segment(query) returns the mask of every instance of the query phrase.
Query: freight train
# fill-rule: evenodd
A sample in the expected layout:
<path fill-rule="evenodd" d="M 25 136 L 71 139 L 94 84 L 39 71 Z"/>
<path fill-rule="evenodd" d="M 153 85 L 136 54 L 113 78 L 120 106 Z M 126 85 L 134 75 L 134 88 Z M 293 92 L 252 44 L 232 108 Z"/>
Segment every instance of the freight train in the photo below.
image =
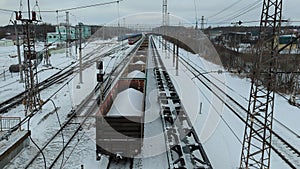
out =
<path fill-rule="evenodd" d="M 132 158 L 140 153 L 143 142 L 144 128 L 145 97 L 146 81 L 147 54 L 148 46 L 148 39 L 145 38 L 124 69 L 116 83 L 112 85 L 111 89 L 105 97 L 100 105 L 100 109 L 96 117 L 96 150 L 97 160 L 100 160 L 102 154 L 112 157 L 121 157 Z"/>

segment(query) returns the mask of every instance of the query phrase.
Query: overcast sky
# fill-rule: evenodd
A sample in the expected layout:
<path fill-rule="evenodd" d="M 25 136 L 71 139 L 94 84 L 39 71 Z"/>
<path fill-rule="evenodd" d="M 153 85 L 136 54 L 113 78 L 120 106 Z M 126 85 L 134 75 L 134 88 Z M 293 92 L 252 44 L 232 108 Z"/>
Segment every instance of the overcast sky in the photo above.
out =
<path fill-rule="evenodd" d="M 259 25 L 258 21 L 260 18 L 262 0 L 168 0 L 168 11 L 170 14 L 170 24 L 186 24 L 195 25 L 196 15 L 200 23 L 201 16 L 205 17 L 206 26 L 231 25 L 231 23 L 241 20 L 249 25 Z M 122 24 L 133 24 L 140 25 L 148 23 L 155 24 L 160 24 L 162 21 L 162 0 L 124 0 L 119 3 L 119 8 L 117 3 L 102 6 L 98 6 L 84 9 L 70 10 L 70 20 L 73 25 L 78 22 L 82 22 L 85 24 L 95 24 L 100 25 L 113 23 L 117 23 L 116 19 L 120 16 L 119 23 Z M 53 11 L 61 9 L 69 8 L 100 3 L 110 2 L 114 0 L 38 0 L 38 6 L 41 11 L 51 10 Z M 300 7 L 300 0 L 283 0 L 283 18 L 298 22 L 290 23 L 300 25 L 300 12 L 298 8 Z M 27 10 L 27 0 L 0 0 L 0 9 L 19 10 L 21 3 L 23 12 Z M 42 12 L 41 14 L 43 22 L 55 24 L 57 23 L 57 15 L 58 17 L 58 22 L 65 22 L 65 12 L 59 12 L 46 13 Z M 11 12 L 0 11 L 0 25 L 8 25 L 11 17 Z M 36 0 L 30 0 L 32 9 L 39 10 L 36 5 Z"/>

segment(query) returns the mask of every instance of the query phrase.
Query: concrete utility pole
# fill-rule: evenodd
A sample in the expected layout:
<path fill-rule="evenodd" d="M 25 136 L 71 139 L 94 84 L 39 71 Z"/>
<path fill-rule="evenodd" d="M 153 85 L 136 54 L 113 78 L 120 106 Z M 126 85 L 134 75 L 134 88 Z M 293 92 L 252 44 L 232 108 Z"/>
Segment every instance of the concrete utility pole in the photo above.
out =
<path fill-rule="evenodd" d="M 18 59 L 19 67 L 20 81 L 18 82 L 22 83 L 24 82 L 23 75 L 23 71 L 22 64 L 23 66 L 21 59 L 20 45 L 18 32 L 17 25 L 17 21 L 14 21 L 15 29 L 16 42 L 17 50 Z"/>
<path fill-rule="evenodd" d="M 168 18 L 167 20 L 168 15 L 167 8 L 167 0 L 163 0 L 163 4 L 162 9 L 163 7 L 162 12 L 163 16 L 162 20 L 163 18 L 162 25 L 163 26 L 167 26 L 167 22 Z"/>
<path fill-rule="evenodd" d="M 78 83 L 82 84 L 83 83 L 82 72 L 82 23 L 79 23 L 79 62 L 80 70 L 79 77 L 80 81 L 79 79 L 80 82 Z"/>
<path fill-rule="evenodd" d="M 66 15 L 66 27 L 65 25 L 66 31 L 66 57 L 69 57 L 70 52 L 71 54 L 70 49 L 70 43 L 71 39 L 70 34 L 70 26 L 69 17 L 69 13 L 67 10 Z"/>
<path fill-rule="evenodd" d="M 50 60 L 50 56 L 48 47 L 47 32 L 47 25 L 45 25 L 43 30 L 44 38 L 44 49 L 45 49 L 43 53 L 44 55 L 44 65 L 49 66 L 51 65 Z"/>
<path fill-rule="evenodd" d="M 176 46 L 174 41 L 173 43 L 173 68 L 175 65 L 175 55 L 176 53 L 175 48 Z"/>

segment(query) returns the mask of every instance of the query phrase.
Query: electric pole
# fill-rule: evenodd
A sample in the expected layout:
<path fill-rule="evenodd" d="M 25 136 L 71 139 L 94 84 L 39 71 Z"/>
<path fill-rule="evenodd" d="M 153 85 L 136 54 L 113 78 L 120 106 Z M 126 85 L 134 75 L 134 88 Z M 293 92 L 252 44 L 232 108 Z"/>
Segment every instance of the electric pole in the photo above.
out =
<path fill-rule="evenodd" d="M 80 68 L 79 77 L 80 81 L 79 79 L 80 82 L 78 83 L 82 84 L 83 83 L 82 72 L 82 23 L 79 23 L 79 66 Z"/>
<path fill-rule="evenodd" d="M 24 82 L 23 77 L 23 70 L 22 65 L 23 65 L 21 60 L 21 56 L 20 45 L 19 36 L 17 26 L 17 22 L 16 20 L 14 21 L 15 29 L 16 42 L 17 50 L 18 60 L 19 66 L 20 82 L 21 83 L 23 83 Z M 15 14 L 18 15 L 18 13 Z"/>
<path fill-rule="evenodd" d="M 70 50 L 71 34 L 70 36 L 70 24 L 69 17 L 69 13 L 67 10 L 66 15 L 66 26 L 65 24 L 66 32 L 66 57 L 69 57 L 70 53 L 71 53 Z"/>
<path fill-rule="evenodd" d="M 16 12 L 16 20 L 22 22 L 23 32 L 23 40 L 24 62 L 25 85 L 25 86 L 27 93 L 25 100 L 23 102 L 25 106 L 26 115 L 28 110 L 32 112 L 41 107 L 41 102 L 38 85 L 37 68 L 37 54 L 35 48 L 35 29 L 34 27 L 38 22 L 35 11 L 30 11 L 30 1 L 28 0 L 28 19 L 24 19 L 22 15 L 22 12 Z"/>
<path fill-rule="evenodd" d="M 240 168 L 245 169 L 251 168 L 266 169 L 270 168 L 271 145 L 272 135 L 272 129 L 274 106 L 274 96 L 276 84 L 276 74 L 277 70 L 276 65 L 276 58 L 278 54 L 278 40 L 281 26 L 282 10 L 282 0 L 263 0 L 263 6 L 260 24 L 260 32 L 257 51 L 257 60 L 253 70 L 251 91 L 250 92 L 250 97 L 248 107 L 248 113 L 247 117 L 240 163 Z"/>
<path fill-rule="evenodd" d="M 163 0 L 163 5 L 162 9 L 163 7 L 162 12 L 163 16 L 162 20 L 163 18 L 162 25 L 163 26 L 167 26 L 167 19 L 168 15 L 167 8 L 167 0 Z"/>
<path fill-rule="evenodd" d="M 45 41 L 44 46 L 45 50 L 44 54 L 45 64 L 46 66 L 50 66 L 51 65 L 50 60 L 50 55 L 48 47 L 49 47 L 48 44 L 49 46 L 47 38 L 47 30 L 45 30 L 45 40 L 44 38 Z"/>

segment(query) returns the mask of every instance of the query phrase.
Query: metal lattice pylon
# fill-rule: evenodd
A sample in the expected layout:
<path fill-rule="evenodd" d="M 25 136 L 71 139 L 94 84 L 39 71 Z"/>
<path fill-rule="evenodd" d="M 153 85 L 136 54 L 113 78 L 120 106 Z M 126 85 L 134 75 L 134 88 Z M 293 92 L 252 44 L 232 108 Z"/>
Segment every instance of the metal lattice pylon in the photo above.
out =
<path fill-rule="evenodd" d="M 30 20 L 24 20 L 26 19 L 22 20 L 23 30 L 23 41 L 24 59 L 24 63 L 25 67 L 24 71 L 25 75 L 25 85 L 27 92 L 27 96 L 25 102 L 26 111 L 28 110 L 31 112 L 37 109 L 39 105 L 40 101 L 40 99 L 39 90 L 37 86 L 38 82 L 36 68 L 37 70 L 37 54 L 35 48 L 35 34 L 32 22 L 34 21 Z"/>
<path fill-rule="evenodd" d="M 240 168 L 251 168 L 266 169 L 270 168 L 271 143 L 272 135 L 273 110 L 274 108 L 274 92 L 276 85 L 276 60 L 278 53 L 278 38 L 281 26 L 282 4 L 282 0 L 263 0 L 263 6 L 260 25 L 260 32 L 257 51 L 257 60 L 253 70 L 252 83 L 248 108 L 248 113 L 247 117 L 240 163 Z"/>

